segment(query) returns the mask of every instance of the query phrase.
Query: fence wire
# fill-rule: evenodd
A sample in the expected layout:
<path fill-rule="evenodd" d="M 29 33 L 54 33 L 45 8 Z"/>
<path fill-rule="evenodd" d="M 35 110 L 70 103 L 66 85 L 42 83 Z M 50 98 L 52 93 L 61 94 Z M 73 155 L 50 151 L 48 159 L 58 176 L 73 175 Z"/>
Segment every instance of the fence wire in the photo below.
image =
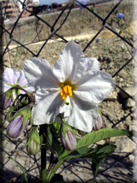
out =
<path fill-rule="evenodd" d="M 119 11 L 119 7 L 126 2 L 123 0 L 113 1 L 109 1 L 110 9 L 107 15 L 104 17 L 96 11 L 96 7 L 106 6 L 107 4 L 96 5 L 95 2 L 87 6 L 78 1 L 69 1 L 56 15 L 55 20 L 51 21 L 51 20 L 48 21 L 44 18 L 50 14 L 47 10 L 41 15 L 37 14 L 31 10 L 29 8 L 25 1 L 18 0 L 22 5 L 23 9 L 15 20 L 7 26 L 4 22 L 0 24 L 1 29 L 0 34 L 0 38 L 2 40 L 0 60 L 1 58 L 1 71 L 7 67 L 12 67 L 21 70 L 22 68 L 22 61 L 31 57 L 42 57 L 48 60 L 47 57 L 54 60 L 59 57 L 55 53 L 55 51 L 61 51 L 65 44 L 69 41 L 68 37 L 64 36 L 60 32 L 63 28 L 71 15 L 72 11 L 77 11 L 77 13 L 88 12 L 88 17 L 86 18 L 93 17 L 99 24 L 98 29 L 89 39 L 85 38 L 79 39 L 77 37 L 73 39 L 81 46 L 86 57 L 95 56 L 100 62 L 101 68 L 112 75 L 116 83 L 116 86 L 112 95 L 98 105 L 102 112 L 104 119 L 104 127 L 115 128 L 120 128 L 124 129 L 135 130 L 136 125 L 134 115 L 136 109 L 135 107 L 135 103 L 133 87 L 136 86 L 136 80 L 132 70 L 137 67 L 137 63 L 135 57 L 135 52 L 134 43 L 137 38 L 133 39 L 133 35 L 125 34 L 129 27 L 126 23 L 126 19 L 121 20 L 115 17 Z M 102 164 L 96 177 L 93 176 L 90 159 L 78 159 L 65 162 L 58 171 L 57 173 L 63 176 L 65 182 L 124 182 L 128 183 L 135 182 L 133 175 L 136 166 L 135 156 L 136 142 L 134 138 L 126 137 L 119 137 L 115 138 L 107 139 L 104 141 L 110 141 L 117 145 L 117 148 L 113 155 L 105 159 L 104 163 Z M 1 111 L 1 141 L 2 139 L 0 161 L 2 174 L 0 179 L 4 182 L 27 182 L 40 182 L 40 172 L 41 158 L 40 151 L 37 155 L 33 156 L 28 155 L 24 146 L 26 141 L 26 137 L 30 130 L 29 127 L 27 130 L 21 137 L 15 140 L 10 139 L 6 134 L 6 130 L 8 123 L 6 120 L 7 111 Z M 31 14 L 24 24 L 25 27 L 29 23 L 30 28 L 25 36 L 20 29 L 21 25 L 20 25 L 23 21 L 22 16 L 25 12 Z M 30 41 L 29 37 L 34 26 L 36 27 L 36 33 Z M 100 36 L 105 30 L 111 38 Z M 45 31 L 45 38 L 39 38 L 43 30 Z M 19 32 L 20 37 L 18 39 L 15 32 Z M 83 8 L 82 10 L 78 10 L 79 6 Z M 78 29 L 78 21 L 75 31 Z M 92 20 L 90 23 L 92 28 Z M 17 26 L 19 30 L 16 31 Z M 28 21 L 31 19 L 31 23 Z M 125 23 L 127 27 L 124 27 Z"/>

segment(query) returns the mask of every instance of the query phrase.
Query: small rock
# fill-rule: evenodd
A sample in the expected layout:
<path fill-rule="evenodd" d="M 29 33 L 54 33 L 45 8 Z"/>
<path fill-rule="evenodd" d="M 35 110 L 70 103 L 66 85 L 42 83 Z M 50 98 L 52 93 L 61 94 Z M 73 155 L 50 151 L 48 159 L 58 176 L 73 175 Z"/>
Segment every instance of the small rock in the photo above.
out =
<path fill-rule="evenodd" d="M 131 116 L 127 116 L 129 117 L 126 117 L 125 121 L 123 121 L 124 125 L 128 126 L 132 123 L 131 118 Z"/>
<path fill-rule="evenodd" d="M 116 81 L 118 83 L 122 83 L 124 81 L 123 78 L 119 78 L 119 76 Z"/>
<path fill-rule="evenodd" d="M 110 117 L 111 121 L 114 121 L 112 122 L 117 121 L 117 119 L 118 119 L 116 115 Z"/>
<path fill-rule="evenodd" d="M 129 125 L 129 130 L 131 131 L 135 130 L 135 129 L 134 125 Z"/>
<path fill-rule="evenodd" d="M 103 57 L 101 56 L 99 56 L 98 61 L 103 62 Z"/>
<path fill-rule="evenodd" d="M 98 145 L 102 145 L 105 144 L 106 141 L 104 140 L 99 141 L 97 143 Z"/>
<path fill-rule="evenodd" d="M 114 143 L 115 142 L 116 142 L 117 137 L 111 137 L 110 140 L 110 142 Z"/>
<path fill-rule="evenodd" d="M 109 56 L 107 59 L 107 60 L 109 64 L 112 60 Z"/>
<path fill-rule="evenodd" d="M 72 173 L 68 170 L 66 170 L 64 171 L 65 175 L 70 175 Z"/>
<path fill-rule="evenodd" d="M 133 87 L 135 86 L 130 86 L 132 87 L 123 88 L 123 90 L 133 97 L 134 97 L 137 92 L 137 90 Z M 120 95 L 123 99 L 129 98 L 130 97 L 126 94 L 121 90 L 120 91 L 119 93 Z"/>
<path fill-rule="evenodd" d="M 131 154 L 128 156 L 130 161 L 134 161 L 135 158 L 133 154 Z"/>
<path fill-rule="evenodd" d="M 121 70 L 118 74 L 118 76 L 122 77 L 123 79 L 127 80 L 127 79 L 129 76 L 127 72 L 123 69 L 124 70 Z"/>
<path fill-rule="evenodd" d="M 108 123 L 106 124 L 106 128 L 112 128 L 112 125 L 114 124 Z"/>
<path fill-rule="evenodd" d="M 83 167 L 76 167 L 75 170 L 79 172 L 82 172 L 83 171 Z"/>
<path fill-rule="evenodd" d="M 112 62 L 107 65 L 107 69 L 111 69 L 113 66 L 113 62 Z"/>
<path fill-rule="evenodd" d="M 109 96 L 104 100 L 106 101 L 115 101 L 117 98 L 117 94 L 114 90 L 113 92 L 111 92 Z"/>
<path fill-rule="evenodd" d="M 132 120 L 133 119 L 135 118 L 135 112 L 134 112 L 130 115 Z"/>
<path fill-rule="evenodd" d="M 127 137 L 123 138 L 125 139 L 120 138 L 120 139 L 116 141 L 116 145 L 117 147 L 115 151 L 118 152 L 133 152 L 133 149 L 134 151 L 136 147 L 134 142 Z"/>
<path fill-rule="evenodd" d="M 103 56 L 103 61 L 107 61 L 107 57 L 105 56 Z"/>
<path fill-rule="evenodd" d="M 121 121 L 118 125 L 117 123 L 117 128 L 122 129 L 124 129 L 124 125 Z"/>
<path fill-rule="evenodd" d="M 135 101 L 133 99 L 129 98 L 125 101 L 125 108 L 127 109 L 131 108 L 135 106 Z"/>
<path fill-rule="evenodd" d="M 120 78 L 120 82 L 123 82 L 124 81 L 123 78 Z"/>
<path fill-rule="evenodd" d="M 81 42 L 80 41 L 77 37 L 74 41 L 77 43 Z"/>

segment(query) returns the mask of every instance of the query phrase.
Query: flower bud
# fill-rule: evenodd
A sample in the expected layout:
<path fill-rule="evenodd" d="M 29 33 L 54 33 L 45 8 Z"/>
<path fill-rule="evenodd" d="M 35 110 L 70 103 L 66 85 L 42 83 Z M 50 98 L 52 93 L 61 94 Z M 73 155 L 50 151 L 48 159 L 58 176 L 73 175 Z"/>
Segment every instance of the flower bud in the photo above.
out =
<path fill-rule="evenodd" d="M 75 149 L 76 149 L 77 144 L 75 134 L 70 131 L 66 131 L 65 138 L 65 140 L 61 134 L 62 145 L 63 144 L 65 148 L 66 149 L 69 151 L 71 151 Z"/>
<path fill-rule="evenodd" d="M 137 50 L 134 48 L 131 49 L 131 54 L 134 55 L 135 55 Z"/>
<path fill-rule="evenodd" d="M 0 108 L 4 109 L 4 110 L 11 106 L 11 105 L 13 101 L 11 97 L 9 96 L 10 97 L 6 97 L 6 94 L 5 94 L 1 96 L 0 101 Z"/>
<path fill-rule="evenodd" d="M 98 37 L 96 38 L 96 42 L 98 42 L 102 39 L 99 37 Z"/>
<path fill-rule="evenodd" d="M 25 130 L 26 130 L 27 127 L 29 122 L 29 119 L 27 119 L 27 122 L 26 120 L 24 127 L 23 125 L 24 119 L 23 115 L 20 115 L 18 116 L 9 123 L 7 130 L 7 135 L 12 138 L 16 138 Z"/>
<path fill-rule="evenodd" d="M 29 133 L 28 144 L 26 149 L 28 153 L 28 154 L 33 155 L 37 154 L 39 152 L 40 148 L 40 137 L 37 131 L 37 127 L 34 127 L 30 134 Z"/>
<path fill-rule="evenodd" d="M 96 123 L 94 127 L 93 126 L 93 130 L 95 130 L 96 131 L 101 129 L 103 121 L 102 122 L 102 118 L 100 114 L 98 114 Z"/>
<path fill-rule="evenodd" d="M 119 20 L 120 19 L 124 18 L 124 14 L 122 13 L 117 13 L 116 16 Z"/>

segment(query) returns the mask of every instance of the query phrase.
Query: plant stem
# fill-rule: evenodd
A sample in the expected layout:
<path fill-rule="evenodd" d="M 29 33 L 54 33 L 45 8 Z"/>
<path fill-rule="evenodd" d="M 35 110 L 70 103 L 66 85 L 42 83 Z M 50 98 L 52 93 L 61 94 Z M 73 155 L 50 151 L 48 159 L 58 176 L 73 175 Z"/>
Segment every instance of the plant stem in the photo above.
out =
<path fill-rule="evenodd" d="M 47 178 L 46 162 L 46 146 L 44 145 L 45 146 L 41 148 L 41 179 L 42 183 L 49 183 L 50 182 Z M 43 141 L 42 144 L 46 144 L 46 132 L 47 128 L 46 125 L 41 125 L 40 128 L 40 135 L 44 136 L 43 137 Z"/>

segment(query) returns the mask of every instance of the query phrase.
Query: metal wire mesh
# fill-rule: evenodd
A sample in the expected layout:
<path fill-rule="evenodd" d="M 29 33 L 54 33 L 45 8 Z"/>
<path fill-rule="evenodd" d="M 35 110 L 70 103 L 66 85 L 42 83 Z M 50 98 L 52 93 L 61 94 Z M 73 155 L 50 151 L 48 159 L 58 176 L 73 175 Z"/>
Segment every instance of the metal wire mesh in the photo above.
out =
<path fill-rule="evenodd" d="M 133 35 L 126 36 L 117 29 L 117 25 L 112 26 L 112 17 L 114 17 L 118 11 L 120 6 L 126 2 L 123 0 L 116 1 L 112 1 L 109 12 L 106 12 L 107 15 L 103 17 L 96 10 L 95 2 L 89 6 L 84 5 L 79 2 L 83 9 L 82 11 L 78 10 L 76 12 L 88 12 L 88 18 L 91 17 L 97 20 L 98 25 L 98 29 L 90 39 L 85 38 L 81 40 L 74 38 L 75 42 L 81 45 L 86 57 L 92 56 L 97 57 L 100 62 L 101 68 L 110 73 L 116 82 L 116 86 L 114 92 L 110 98 L 104 101 L 98 106 L 101 108 L 104 118 L 104 127 L 121 128 L 133 130 L 135 127 L 135 120 L 133 116 L 136 107 L 125 104 L 129 99 L 131 104 L 135 101 L 134 97 L 129 90 L 125 89 L 125 85 L 120 83 L 130 83 L 129 89 L 135 84 L 133 72 L 133 67 L 136 67 L 135 53 L 131 52 L 131 50 L 135 51 L 134 44 Z M 29 10 L 29 9 L 25 2 L 18 0 L 23 6 L 23 8 L 16 20 L 7 26 L 1 23 L 0 28 L 1 26 L 0 38 L 3 39 L 3 46 L 1 50 L 1 68 L 11 67 L 19 69 L 23 69 L 21 65 L 22 61 L 31 57 L 42 57 L 48 60 L 47 57 L 55 60 L 59 57 L 55 54 L 55 51 L 60 52 L 69 39 L 60 33 L 72 12 L 77 1 L 70 1 L 64 6 L 62 10 L 57 13 L 54 19 L 47 21 L 44 16 L 40 16 Z M 133 163 L 135 156 L 134 152 L 136 144 L 135 140 L 128 137 L 108 139 L 105 141 L 110 141 L 117 145 L 117 149 L 111 157 L 106 158 L 99 171 L 98 175 L 95 178 L 92 173 L 91 163 L 91 159 L 78 159 L 65 162 L 57 172 L 64 176 L 64 182 L 74 181 L 79 182 L 135 182 L 133 175 L 134 170 L 133 167 Z M 15 140 L 10 139 L 6 134 L 6 130 L 8 123 L 6 120 L 7 111 L 1 111 L 1 137 L 2 141 L 1 152 L 1 159 L 0 161 L 3 174 L 0 179 L 4 182 L 24 182 L 26 173 L 29 182 L 40 182 L 40 159 L 41 161 L 40 151 L 37 155 L 33 156 L 28 155 L 24 146 L 27 135 L 30 129 L 29 129 L 19 138 Z M 33 15 L 33 21 L 29 22 L 30 18 L 25 21 L 30 25 L 30 28 L 25 35 L 22 30 L 21 17 L 25 11 Z M 103 37 L 100 40 L 99 37 L 104 30 L 109 34 L 111 32 L 111 38 Z M 36 27 L 34 36 L 30 40 L 29 38 L 30 34 L 33 34 L 32 29 L 33 25 Z M 40 39 L 40 35 L 44 29 L 46 35 Z M 20 37 L 16 37 L 17 30 L 21 32 Z M 82 28 L 74 27 L 75 31 Z M 121 98 L 121 93 L 127 97 Z M 111 45 L 106 42 L 110 39 Z M 125 147 L 129 146 L 128 151 Z M 114 111 L 113 115 L 111 115 L 113 109 Z M 126 24 L 126 20 L 124 20 L 124 24 Z M 103 49 L 103 53 L 99 51 Z M 130 17 L 132 20 L 132 13 Z M 132 6 L 134 5 L 127 2 Z M 93 26 L 91 21 L 91 27 Z"/>

